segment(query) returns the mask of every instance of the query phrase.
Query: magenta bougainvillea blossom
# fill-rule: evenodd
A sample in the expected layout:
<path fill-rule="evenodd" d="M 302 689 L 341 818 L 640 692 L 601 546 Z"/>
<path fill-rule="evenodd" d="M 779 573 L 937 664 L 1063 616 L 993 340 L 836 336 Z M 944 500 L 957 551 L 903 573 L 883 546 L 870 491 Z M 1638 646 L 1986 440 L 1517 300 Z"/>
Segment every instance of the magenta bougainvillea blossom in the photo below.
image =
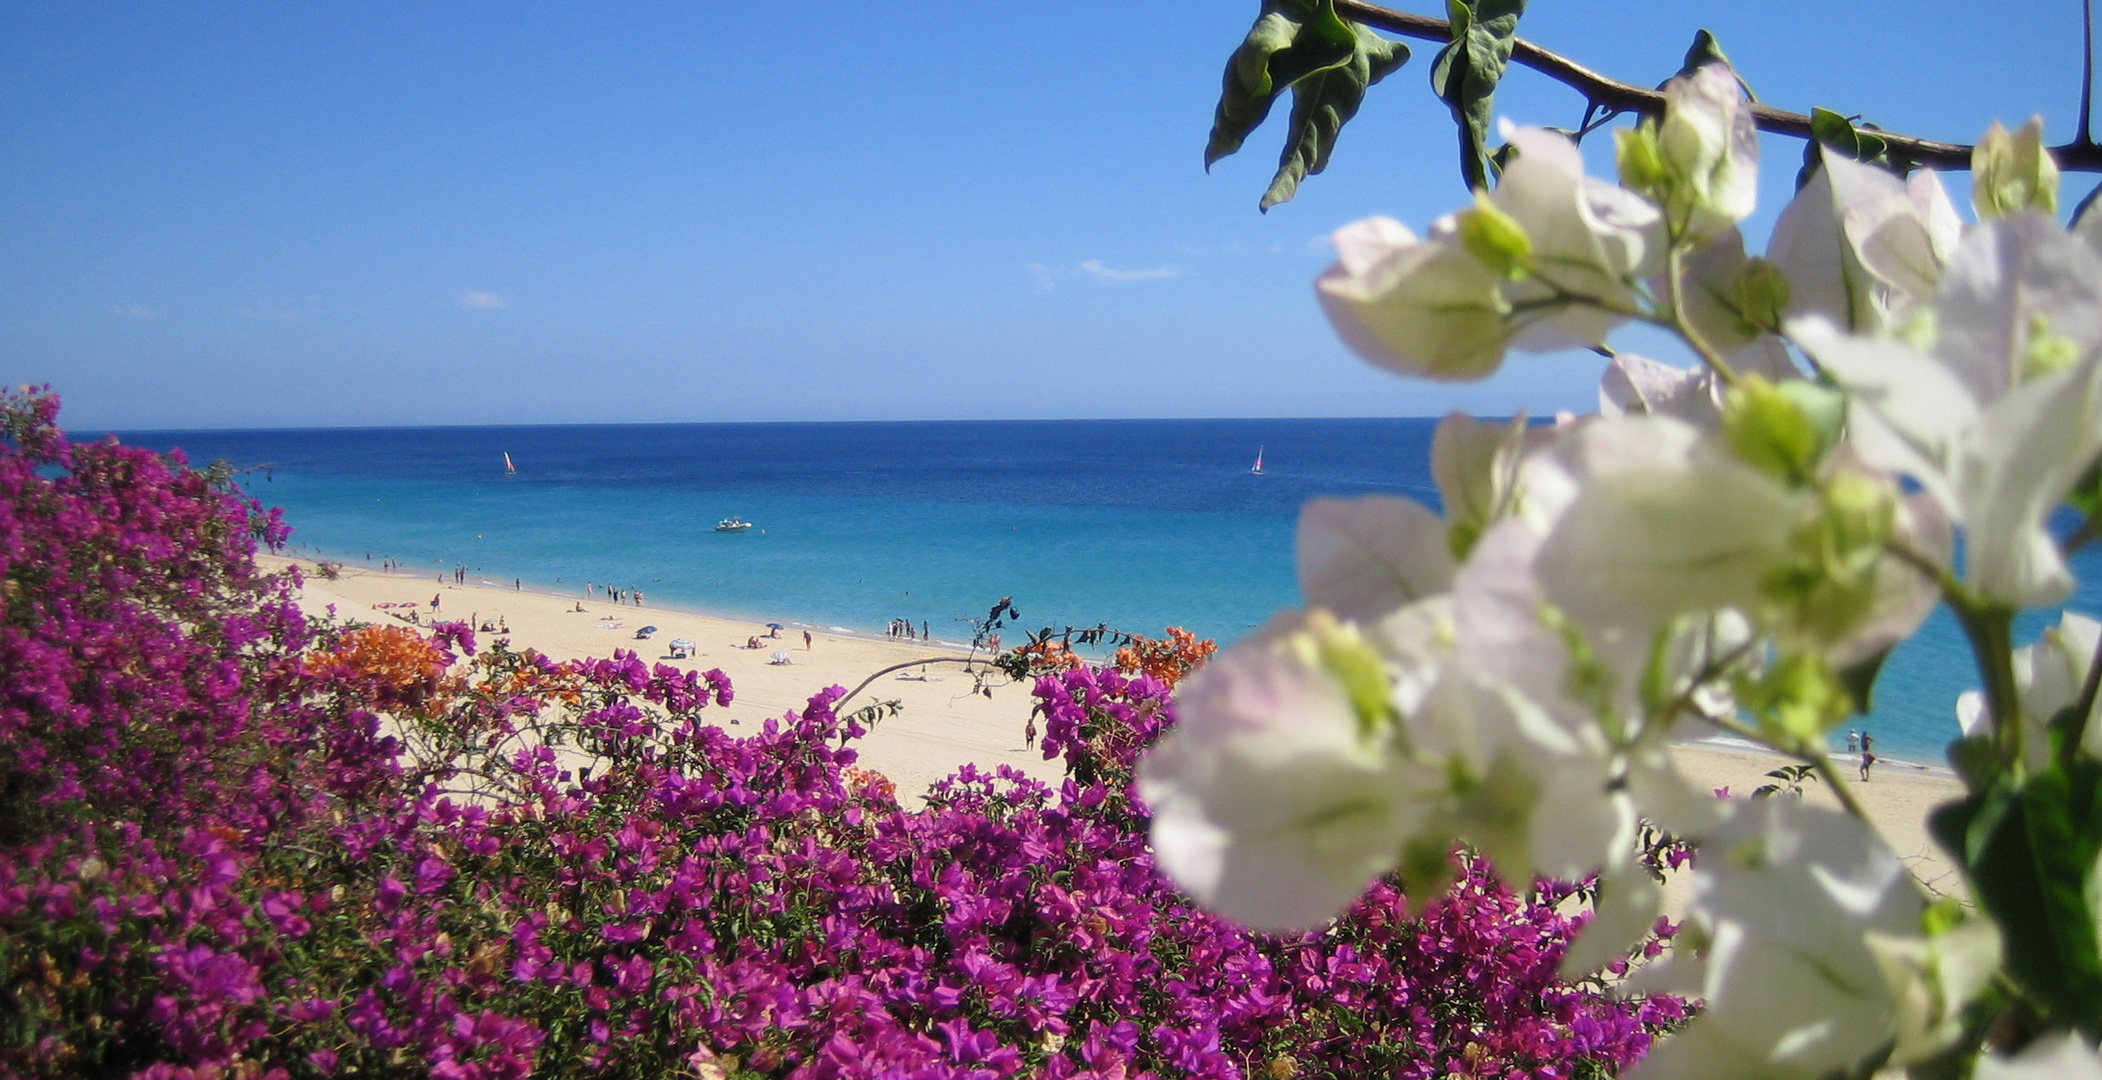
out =
<path fill-rule="evenodd" d="M 1577 920 L 1559 911 L 1570 885 L 1511 892 L 1474 860 L 1445 897 L 1424 905 L 1381 883 L 1331 929 L 1298 937 L 1259 937 L 1196 908 L 1155 870 L 1130 775 L 1137 753 L 1175 720 L 1168 687 L 1108 670 L 1077 670 L 1038 681 L 1048 754 L 1068 767 L 1056 791 L 1012 771 L 963 768 L 909 809 L 855 762 L 865 716 L 836 713 L 837 687 L 741 739 L 703 719 L 733 693 L 726 677 L 617 657 L 564 663 L 477 641 L 460 625 L 417 632 L 306 620 L 290 601 L 291 579 L 257 572 L 254 546 L 282 542 L 287 529 L 217 471 L 114 444 L 68 444 L 56 427 L 56 398 L 40 392 L 6 398 L 0 511 L 0 1076 L 291 1077 L 372 1074 L 473 1078 L 579 1075 L 746 1077 L 1590 1076 L 1617 1072 L 1686 1014 L 1675 998 L 1618 998 L 1554 975 Z"/>

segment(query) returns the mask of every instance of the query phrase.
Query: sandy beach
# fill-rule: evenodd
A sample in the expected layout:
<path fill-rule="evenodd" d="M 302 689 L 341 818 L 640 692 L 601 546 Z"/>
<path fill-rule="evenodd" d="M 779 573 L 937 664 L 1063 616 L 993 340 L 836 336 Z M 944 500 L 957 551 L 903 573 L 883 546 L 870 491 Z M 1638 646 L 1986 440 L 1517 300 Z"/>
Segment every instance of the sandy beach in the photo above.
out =
<path fill-rule="evenodd" d="M 417 611 L 428 625 L 434 594 L 440 603 L 437 617 L 508 625 L 511 648 L 537 650 L 555 659 L 611 656 L 615 650 L 635 650 L 645 661 L 694 670 L 720 669 L 730 676 L 736 695 L 731 706 L 706 711 L 716 724 L 752 726 L 801 708 L 813 693 L 836 684 L 851 690 L 886 667 L 925 657 L 964 657 L 966 649 L 863 636 L 797 622 L 783 613 L 778 639 L 762 624 L 583 597 L 581 589 L 568 597 L 484 583 L 470 573 L 468 583 L 344 566 L 335 580 L 324 580 L 311 561 L 265 557 L 270 566 L 298 560 L 306 574 L 301 608 L 316 613 L 333 604 L 339 617 L 377 623 L 394 623 L 398 612 Z M 966 761 L 987 769 L 1009 764 L 1054 786 L 1064 778 L 1061 766 L 1024 747 L 1024 732 L 1034 703 L 1029 688 L 995 673 L 987 681 L 992 697 L 978 695 L 974 678 L 959 664 L 935 664 L 920 682 L 918 668 L 880 677 L 849 704 L 849 708 L 891 699 L 903 703 L 902 713 L 884 721 L 858 744 L 864 766 L 881 772 L 895 783 L 901 798 L 919 793 Z M 698 652 L 690 659 L 672 659 L 670 641 L 692 640 Z M 635 632 L 646 625 L 658 628 L 649 640 L 636 640 Z M 759 648 L 745 647 L 756 635 Z M 374 605 L 415 604 L 413 608 Z"/>
<path fill-rule="evenodd" d="M 413 609 L 428 623 L 432 597 L 439 598 L 439 618 L 506 624 L 512 648 L 534 648 L 556 659 L 611 656 L 616 649 L 635 649 L 645 660 L 700 670 L 719 668 L 731 676 L 737 695 L 731 707 L 709 710 L 717 724 L 754 725 L 801 707 L 811 694 L 832 684 L 852 688 L 886 667 L 921 658 L 964 655 L 964 649 L 866 636 L 796 622 L 788 612 L 774 618 L 785 626 L 777 639 L 761 624 L 677 611 L 506 587 L 470 575 L 467 583 L 345 566 L 334 581 L 314 573 L 312 560 L 263 557 L 272 567 L 298 560 L 307 574 L 301 606 L 317 613 L 332 604 L 338 617 L 383 623 Z M 1022 745 L 1033 703 L 1028 686 L 1009 683 L 997 674 L 988 680 L 992 696 L 981 696 L 972 677 L 959 665 L 932 665 L 925 681 L 882 675 L 851 704 L 898 699 L 904 712 L 880 725 L 861 742 L 862 764 L 886 774 L 908 800 L 965 762 L 989 769 L 1006 764 L 1054 785 L 1062 779 L 1061 767 Z M 1961 893 L 1954 867 L 1926 835 L 1923 816 L 1934 806 L 1961 796 L 1962 786 L 1944 770 L 1881 758 L 1869 782 L 1852 788 L 1891 845 L 1929 889 Z M 1742 796 L 1771 781 L 1763 774 L 1789 761 L 1754 749 L 1704 743 L 1679 746 L 1676 760 L 1693 784 Z M 698 654 L 689 659 L 671 659 L 669 642 L 684 638 L 696 643 Z M 1837 807 L 1831 793 L 1812 783 L 1805 797 L 1814 804 Z M 652 625 L 659 628 L 649 641 L 635 640 L 635 630 Z M 759 649 L 745 647 L 757 635 Z"/>

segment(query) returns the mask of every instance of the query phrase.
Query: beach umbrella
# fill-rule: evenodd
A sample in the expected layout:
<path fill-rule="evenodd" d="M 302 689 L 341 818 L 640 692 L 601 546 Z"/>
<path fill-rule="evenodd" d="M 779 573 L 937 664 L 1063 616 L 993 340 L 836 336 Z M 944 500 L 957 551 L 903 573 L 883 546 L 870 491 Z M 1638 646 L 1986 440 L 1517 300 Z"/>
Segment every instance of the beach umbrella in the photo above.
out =
<path fill-rule="evenodd" d="M 776 630 L 783 629 L 785 628 L 784 624 L 776 622 L 770 622 L 765 624 L 768 628 Z"/>
<path fill-rule="evenodd" d="M 641 628 L 640 632 L 645 633 L 654 633 L 658 631 L 657 627 L 653 625 L 649 625 Z"/>
<path fill-rule="evenodd" d="M 693 648 L 695 643 L 689 639 L 682 638 L 671 640 L 670 645 L 675 648 Z"/>
<path fill-rule="evenodd" d="M 789 663 L 791 659 L 790 654 L 785 651 L 775 651 L 770 655 L 775 663 Z"/>

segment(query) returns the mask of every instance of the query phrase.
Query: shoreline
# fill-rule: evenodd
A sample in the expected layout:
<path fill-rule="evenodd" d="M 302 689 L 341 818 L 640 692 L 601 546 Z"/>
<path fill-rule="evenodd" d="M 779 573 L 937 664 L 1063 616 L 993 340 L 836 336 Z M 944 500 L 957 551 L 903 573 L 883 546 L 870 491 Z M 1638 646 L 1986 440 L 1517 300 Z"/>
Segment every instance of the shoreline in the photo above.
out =
<path fill-rule="evenodd" d="M 288 549 L 288 555 L 258 554 L 259 563 L 274 569 L 297 563 L 305 577 L 300 606 L 312 612 L 334 603 L 337 616 L 384 624 L 403 604 L 425 616 L 435 586 L 442 618 L 508 623 L 512 648 L 533 648 L 559 661 L 632 649 L 649 661 L 694 670 L 722 669 L 737 691 L 732 705 L 708 710 L 711 722 L 727 725 L 762 722 L 803 706 L 811 695 L 830 685 L 851 689 L 886 667 L 918 659 L 963 658 L 968 645 L 898 640 L 841 627 L 824 627 L 776 617 L 787 629 L 772 639 L 763 623 L 728 615 L 585 599 L 522 585 L 507 590 L 476 575 L 463 584 L 343 563 L 336 581 L 312 572 L 316 557 Z M 848 708 L 896 699 L 904 711 L 876 726 L 857 746 L 862 764 L 891 778 L 905 804 L 913 806 L 930 785 L 968 762 L 988 771 L 1006 764 L 1055 788 L 1064 780 L 1062 765 L 1024 744 L 1034 705 L 1031 687 L 997 678 L 980 686 L 960 663 L 877 679 Z M 1963 786 L 1944 768 L 1880 756 L 1872 781 L 1848 785 L 1891 846 L 1930 890 L 1961 894 L 1960 875 L 1927 834 L 1924 817 L 1933 806 L 1963 796 Z M 1723 791 L 1742 798 L 1772 780 L 1764 774 L 1794 760 L 1737 739 L 1713 735 L 1673 743 L 1671 757 L 1695 790 Z M 1805 801 L 1837 809 L 1838 799 L 1814 781 L 1804 788 Z M 695 656 L 674 660 L 665 647 L 679 637 L 695 642 Z M 648 641 L 634 639 L 634 629 L 649 624 L 659 629 Z"/>
<path fill-rule="evenodd" d="M 916 660 L 945 661 L 919 672 L 905 671 L 876 681 L 843 708 L 848 711 L 886 700 L 900 701 L 904 711 L 876 725 L 857 745 L 862 764 L 891 778 L 907 803 L 963 764 L 974 763 L 988 770 L 1007 764 L 1055 788 L 1064 778 L 1062 765 L 1023 745 L 1034 705 L 1031 687 L 994 676 L 983 689 L 963 663 L 969 646 L 901 640 L 812 625 L 807 648 L 801 625 L 770 638 L 766 625 L 738 618 L 647 605 L 619 604 L 522 587 L 507 589 L 471 577 L 465 584 L 341 563 L 340 577 L 330 581 L 314 571 L 315 557 L 259 554 L 258 563 L 273 570 L 297 563 L 305 580 L 298 599 L 303 610 L 319 614 L 332 604 L 337 617 L 373 623 L 429 627 L 434 589 L 441 620 L 474 618 L 478 639 L 506 638 L 514 649 L 534 649 L 558 661 L 631 650 L 647 661 L 700 672 L 718 667 L 730 677 L 736 694 L 731 704 L 706 709 L 705 718 L 718 726 L 757 725 L 803 707 L 812 695 L 832 685 L 851 690 L 882 669 Z M 673 658 L 668 643 L 681 638 L 695 643 L 693 656 Z M 507 636 L 480 631 L 483 622 L 509 625 Z M 658 628 L 646 641 L 634 636 L 643 625 Z M 397 612 L 416 612 L 420 621 L 412 624 Z"/>
<path fill-rule="evenodd" d="M 720 609 L 702 609 L 669 604 L 617 604 L 602 597 L 580 597 L 581 588 L 551 588 L 544 584 L 525 584 L 522 577 L 513 576 L 521 584 L 512 590 L 503 589 L 500 581 L 490 580 L 485 571 L 470 569 L 467 582 L 456 584 L 448 577 L 441 581 L 436 571 L 430 584 L 448 588 L 478 588 L 505 595 L 534 595 L 568 602 L 579 601 L 618 610 L 653 611 L 733 623 L 749 623 L 765 627 L 769 619 Z M 258 557 L 277 564 L 300 563 L 308 572 L 320 562 L 340 566 L 345 573 L 355 572 L 417 582 L 421 573 L 382 569 L 363 560 L 339 559 L 295 543 L 277 553 L 259 552 Z M 840 626 L 777 615 L 769 617 L 798 632 L 808 630 L 856 640 L 904 645 L 925 641 L 927 647 L 969 651 L 971 642 L 942 639 L 895 639 L 871 629 Z M 593 584 L 602 592 L 608 586 Z"/>

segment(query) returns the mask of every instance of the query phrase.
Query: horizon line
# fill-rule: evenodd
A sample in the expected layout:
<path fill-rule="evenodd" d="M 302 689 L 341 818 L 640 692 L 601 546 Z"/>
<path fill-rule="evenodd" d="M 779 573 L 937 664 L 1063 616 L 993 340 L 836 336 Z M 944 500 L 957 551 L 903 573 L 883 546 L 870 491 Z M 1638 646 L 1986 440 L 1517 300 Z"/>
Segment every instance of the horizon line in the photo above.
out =
<path fill-rule="evenodd" d="M 531 422 L 377 425 L 336 424 L 328 425 L 169 427 L 116 427 L 97 425 L 61 425 L 71 439 L 89 432 L 119 435 L 191 434 L 195 433 L 417 431 L 537 428 L 618 428 L 720 426 L 787 426 L 900 424 L 1018 424 L 1272 422 L 1330 421 L 1349 422 L 1376 420 L 1438 420 L 1460 409 L 1437 414 L 1330 416 L 1079 417 L 1047 418 L 744 420 L 731 421 Z M 1477 419 L 1507 420 L 1512 416 L 1467 413 Z"/>

